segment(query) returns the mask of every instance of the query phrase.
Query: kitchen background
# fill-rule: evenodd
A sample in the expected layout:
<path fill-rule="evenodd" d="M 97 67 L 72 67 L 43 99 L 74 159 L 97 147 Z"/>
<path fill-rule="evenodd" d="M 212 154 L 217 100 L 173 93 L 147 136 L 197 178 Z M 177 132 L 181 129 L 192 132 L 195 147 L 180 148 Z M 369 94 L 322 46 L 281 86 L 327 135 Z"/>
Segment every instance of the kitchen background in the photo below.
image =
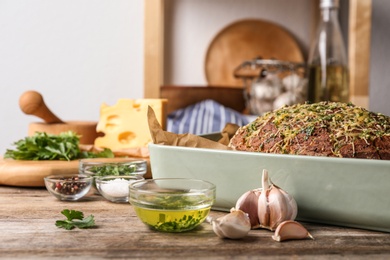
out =
<path fill-rule="evenodd" d="M 0 154 L 4 153 L 7 148 L 11 148 L 14 141 L 24 138 L 27 134 L 29 123 L 42 120 L 25 114 L 20 110 L 18 102 L 20 96 L 27 90 L 36 90 L 40 92 L 49 108 L 63 120 L 81 120 L 98 121 L 100 105 L 104 102 L 112 106 L 120 98 L 142 98 L 144 81 L 144 0 L 0 0 L 0 85 L 2 92 L 0 96 Z M 312 34 L 312 23 L 316 22 L 313 13 L 315 1 L 310 0 L 239 0 L 165 0 L 166 13 L 165 32 L 165 67 L 164 72 L 165 84 L 194 85 L 205 85 L 204 58 L 208 45 L 218 32 L 229 24 L 237 20 L 249 18 L 258 18 L 274 22 L 282 26 L 294 35 L 306 57 Z M 372 0 L 372 17 L 369 109 L 390 115 L 390 75 L 388 66 L 390 39 L 388 31 L 390 6 L 390 1 L 382 0 Z M 341 0 L 341 23 L 345 34 L 348 30 L 348 0 Z"/>

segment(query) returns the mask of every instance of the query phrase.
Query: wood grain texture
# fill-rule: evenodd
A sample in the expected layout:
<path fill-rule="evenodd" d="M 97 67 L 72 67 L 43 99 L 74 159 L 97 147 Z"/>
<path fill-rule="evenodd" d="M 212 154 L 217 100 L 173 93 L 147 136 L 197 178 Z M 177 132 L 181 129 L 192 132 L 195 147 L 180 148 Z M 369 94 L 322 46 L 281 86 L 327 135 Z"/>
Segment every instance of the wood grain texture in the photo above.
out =
<path fill-rule="evenodd" d="M 44 177 L 50 175 L 78 174 L 79 160 L 69 161 L 24 161 L 20 160 L 4 159 L 0 158 L 0 184 L 13 186 L 32 187 L 44 187 Z"/>
<path fill-rule="evenodd" d="M 167 112 L 168 114 L 176 110 L 181 109 L 207 99 L 211 99 L 227 107 L 239 112 L 243 112 L 246 106 L 242 87 L 232 88 L 234 87 L 216 86 L 162 86 L 160 89 L 160 97 L 168 99 L 167 108 Z"/>
<path fill-rule="evenodd" d="M 42 119 L 47 123 L 64 123 L 61 119 L 56 116 L 47 106 L 42 96 L 39 92 L 35 91 L 27 91 L 23 93 L 19 99 L 19 105 L 21 109 L 25 114 L 30 115 L 34 115 L 41 118 Z"/>
<path fill-rule="evenodd" d="M 80 144 L 94 144 L 95 139 L 101 135 L 101 133 L 98 133 L 96 129 L 98 122 L 86 121 L 68 121 L 64 123 L 53 123 L 37 122 L 33 122 L 29 124 L 28 133 L 29 136 L 33 136 L 38 132 L 44 132 L 50 134 L 57 135 L 61 133 L 71 131 L 75 133 L 80 136 L 79 140 Z"/>
<path fill-rule="evenodd" d="M 133 209 L 129 204 L 117 204 L 106 201 L 100 196 L 90 194 L 84 200 L 75 202 L 62 202 L 55 199 L 44 189 L 15 188 L 0 186 L 0 203 L 1 207 L 0 216 L 0 258 L 9 259 L 75 258 L 80 259 L 127 259 L 131 258 L 144 259 L 197 259 L 201 258 L 214 259 L 257 259 L 261 257 L 265 259 L 350 259 L 385 259 L 390 257 L 390 234 L 363 230 L 306 223 L 302 223 L 316 239 L 314 240 L 303 240 L 276 242 L 271 239 L 272 232 L 265 230 L 252 230 L 247 237 L 241 240 L 230 240 L 218 238 L 213 232 L 211 226 L 207 223 L 203 223 L 198 229 L 184 233 L 174 234 L 151 231 L 137 218 Z M 56 220 L 65 218 L 60 212 L 65 208 L 83 211 L 85 215 L 94 215 L 97 227 L 92 229 L 76 229 L 69 231 L 57 228 L 54 224 Z M 215 217 L 227 214 L 223 212 L 212 211 L 210 216 Z"/>
<path fill-rule="evenodd" d="M 349 43 L 348 50 L 350 73 L 350 100 L 357 105 L 367 108 L 369 107 L 369 79 L 370 81 L 369 72 L 370 61 L 371 37 L 371 16 L 372 4 L 371 0 L 350 0 L 349 5 Z"/>
<path fill-rule="evenodd" d="M 22 160 L 4 159 L 0 157 L 0 185 L 14 186 L 19 187 L 45 187 L 44 178 L 49 175 L 60 175 L 75 174 L 79 173 L 79 160 L 66 161 L 52 160 L 42 160 L 38 161 L 26 160 Z M 139 157 L 131 157 L 127 156 L 126 158 L 104 158 L 88 159 L 104 162 L 119 162 L 130 159 L 139 160 L 145 160 L 147 163 L 147 170 L 143 178 L 152 178 L 150 162 L 149 157 L 137 158 Z"/>
<path fill-rule="evenodd" d="M 261 57 L 264 59 L 275 59 L 283 61 L 300 62 L 304 61 L 303 55 L 298 44 L 292 35 L 287 30 L 276 24 L 270 22 L 257 19 L 250 19 L 246 20 L 241 20 L 227 26 L 216 35 L 209 46 L 206 54 L 205 65 L 205 73 L 207 81 L 209 85 L 235 86 L 243 86 L 242 80 L 234 77 L 233 73 L 236 68 L 245 61 L 252 60 L 257 57 Z"/>
<path fill-rule="evenodd" d="M 144 90 L 144 98 L 158 98 L 159 88 L 164 81 L 163 78 L 164 46 L 164 5 L 163 0 L 146 0 L 144 3 L 144 14 L 145 18 L 144 29 Z"/>

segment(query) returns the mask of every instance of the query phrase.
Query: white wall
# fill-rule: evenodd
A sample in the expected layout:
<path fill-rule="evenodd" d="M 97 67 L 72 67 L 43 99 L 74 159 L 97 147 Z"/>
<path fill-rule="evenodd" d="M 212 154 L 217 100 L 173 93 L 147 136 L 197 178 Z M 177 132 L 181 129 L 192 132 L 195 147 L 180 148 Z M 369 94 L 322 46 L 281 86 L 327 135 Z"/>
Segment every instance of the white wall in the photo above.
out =
<path fill-rule="evenodd" d="M 390 106 L 389 102 L 390 98 L 390 75 L 389 71 L 390 61 L 390 53 L 389 49 L 390 43 L 390 35 L 389 30 L 390 18 L 389 14 L 390 10 L 390 1 L 384 0 L 373 0 L 371 43 L 370 77 L 370 109 L 390 116 Z"/>
<path fill-rule="evenodd" d="M 15 148 L 11 145 L 14 141 L 24 138 L 27 134 L 29 123 L 43 121 L 33 116 L 25 115 L 19 108 L 18 101 L 21 94 L 30 89 L 39 91 L 43 96 L 48 107 L 63 120 L 79 120 L 98 121 L 100 103 L 114 104 L 118 98 L 143 98 L 143 0 L 0 0 L 0 105 L 0 155 L 8 148 Z"/>

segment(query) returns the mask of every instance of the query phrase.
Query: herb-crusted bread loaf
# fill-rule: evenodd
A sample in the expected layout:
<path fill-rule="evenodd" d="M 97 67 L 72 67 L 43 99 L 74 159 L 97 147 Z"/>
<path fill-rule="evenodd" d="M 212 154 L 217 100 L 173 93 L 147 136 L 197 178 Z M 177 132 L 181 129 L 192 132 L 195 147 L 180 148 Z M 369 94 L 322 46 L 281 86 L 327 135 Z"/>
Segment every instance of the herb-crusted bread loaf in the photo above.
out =
<path fill-rule="evenodd" d="M 283 107 L 274 111 L 266 113 L 247 125 L 240 128 L 230 140 L 229 146 L 236 150 L 257 152 L 334 157 L 374 159 L 390 160 L 390 117 L 379 113 L 375 113 L 349 103 L 327 102 L 321 102 L 312 104 L 301 104 Z"/>

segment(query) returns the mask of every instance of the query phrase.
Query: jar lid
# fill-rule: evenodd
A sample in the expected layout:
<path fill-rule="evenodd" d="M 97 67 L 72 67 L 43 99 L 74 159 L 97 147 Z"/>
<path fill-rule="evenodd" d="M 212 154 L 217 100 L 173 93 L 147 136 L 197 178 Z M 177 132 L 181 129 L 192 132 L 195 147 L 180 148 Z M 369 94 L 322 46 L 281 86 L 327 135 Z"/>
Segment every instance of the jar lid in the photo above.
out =
<path fill-rule="evenodd" d="M 321 0 L 320 3 L 320 8 L 338 8 L 339 6 L 339 0 Z"/>

